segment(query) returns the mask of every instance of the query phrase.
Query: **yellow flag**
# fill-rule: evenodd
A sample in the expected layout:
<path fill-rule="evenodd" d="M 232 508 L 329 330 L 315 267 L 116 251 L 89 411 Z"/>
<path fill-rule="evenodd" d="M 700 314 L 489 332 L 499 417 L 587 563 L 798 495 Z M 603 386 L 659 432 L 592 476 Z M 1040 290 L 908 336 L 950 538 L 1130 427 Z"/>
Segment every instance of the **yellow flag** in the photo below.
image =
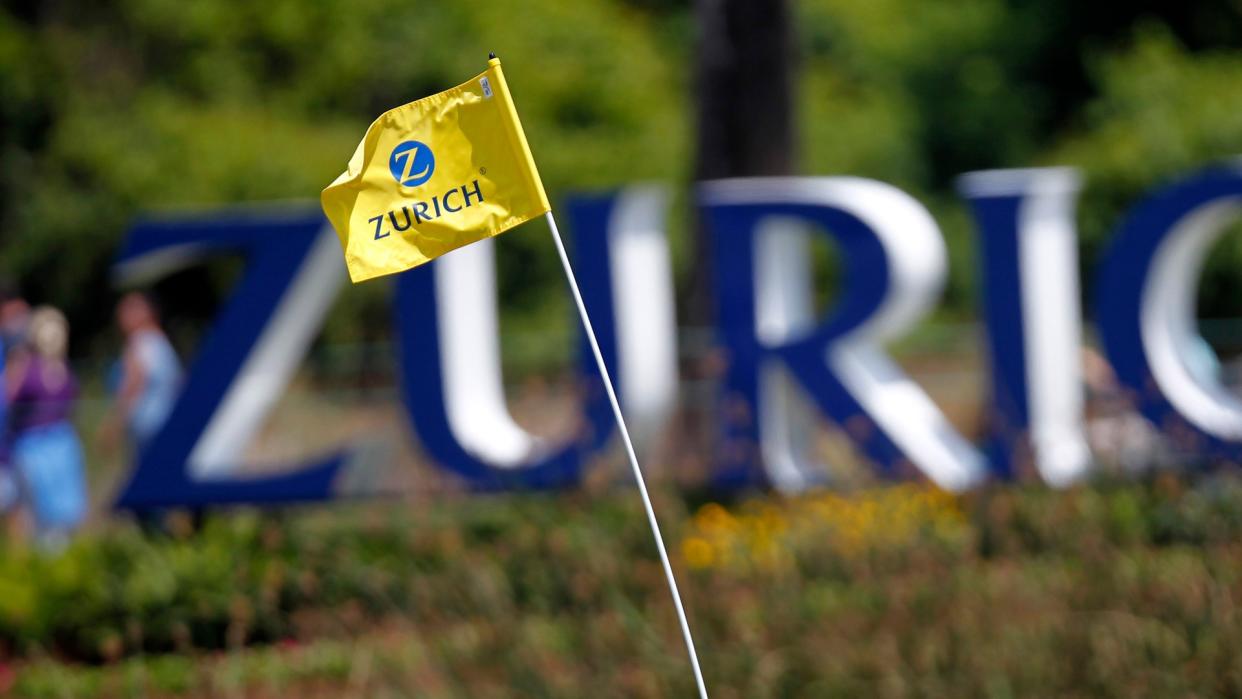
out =
<path fill-rule="evenodd" d="M 456 87 L 388 111 L 373 122 L 350 161 L 347 170 L 322 192 L 321 203 L 341 242 L 353 283 L 415 267 L 457 248 L 500 234 L 551 209 L 522 129 L 498 59 L 491 58 L 486 71 Z"/>

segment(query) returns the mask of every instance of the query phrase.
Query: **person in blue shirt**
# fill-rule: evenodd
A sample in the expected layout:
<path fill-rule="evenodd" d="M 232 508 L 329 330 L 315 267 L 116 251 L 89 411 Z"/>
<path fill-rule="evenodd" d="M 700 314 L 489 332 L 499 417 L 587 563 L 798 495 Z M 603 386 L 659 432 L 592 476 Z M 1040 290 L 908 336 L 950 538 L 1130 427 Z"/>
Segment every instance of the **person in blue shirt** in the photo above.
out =
<path fill-rule="evenodd" d="M 116 320 L 125 338 L 119 382 L 116 394 L 116 410 L 110 414 L 110 422 L 104 426 L 105 434 L 115 435 L 123 428 L 135 452 L 140 451 L 160 429 L 169 416 L 181 388 L 183 373 L 181 362 L 162 328 L 152 300 L 140 292 L 131 292 L 122 297 L 117 307 Z"/>

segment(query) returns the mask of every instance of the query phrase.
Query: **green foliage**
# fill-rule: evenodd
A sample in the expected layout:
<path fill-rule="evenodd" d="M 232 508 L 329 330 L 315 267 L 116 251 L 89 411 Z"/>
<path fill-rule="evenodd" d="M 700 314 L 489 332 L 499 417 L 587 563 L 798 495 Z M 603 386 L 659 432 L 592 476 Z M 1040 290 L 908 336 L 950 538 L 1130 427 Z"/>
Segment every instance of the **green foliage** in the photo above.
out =
<path fill-rule="evenodd" d="M 58 559 L 5 550 L 0 557 L 0 640 L 18 655 L 16 692 L 22 696 L 269 696 L 456 696 L 636 697 L 683 696 L 692 691 L 666 589 L 640 509 L 632 496 L 619 494 L 595 497 L 513 495 L 440 502 L 411 511 L 407 505 L 342 506 L 331 511 L 220 515 L 195 535 L 148 537 L 123 524 L 79 541 Z M 909 483 L 852 495 L 816 494 L 794 499 L 757 498 L 729 507 L 708 503 L 691 515 L 667 497 L 659 502 L 713 694 L 725 697 L 832 696 L 1133 696 L 1137 694 L 1233 696 L 1241 690 L 1242 621 L 1230 601 L 1241 593 L 1242 484 L 1235 478 L 1203 479 L 1195 483 L 1166 478 L 1146 483 L 1105 484 L 1056 492 L 1037 487 L 1001 486 L 962 499 Z"/>
<path fill-rule="evenodd" d="M 1083 199 L 1081 233 L 1085 246 L 1084 259 L 1093 260 L 1100 253 L 1126 210 L 1139 200 L 1146 189 L 1203 166 L 1233 159 L 1242 149 L 1242 77 L 1242 53 L 1221 51 L 1193 54 L 1162 26 L 1144 25 L 1127 50 L 1101 58 L 1094 66 L 1101 92 L 1084 110 L 1085 129 L 1064 141 L 1046 157 L 1051 162 L 1073 164 L 1083 169 L 1087 184 Z M 1242 279 L 1236 271 L 1242 266 L 1242 237 L 1235 233 L 1225 238 L 1209 257 L 1200 290 L 1201 312 L 1214 317 L 1231 317 L 1238 314 L 1237 300 L 1242 294 Z"/>
<path fill-rule="evenodd" d="M 289 198 L 309 200 L 340 171 L 369 120 L 387 108 L 457 83 L 480 70 L 489 49 L 503 56 L 541 171 L 555 200 L 571 190 L 655 179 L 681 186 L 690 170 L 694 25 L 691 5 L 683 0 L 612 0 L 600 3 L 500 0 L 490 3 L 327 0 L 317 3 L 138 0 L 106 3 L 10 3 L 0 10 L 0 270 L 20 278 L 33 298 L 66 306 L 83 339 L 107 323 L 109 296 L 80 289 L 106 289 L 108 261 L 123 231 L 141 211 Z M 893 182 L 929 204 L 949 239 L 951 270 L 946 306 L 959 315 L 975 308 L 973 227 L 953 191 L 953 178 L 968 169 L 1079 164 L 1088 174 L 1081 216 L 1086 264 L 1094 261 L 1119 216 L 1147 188 L 1241 149 L 1242 17 L 1235 4 L 1217 0 L 1168 6 L 1145 2 L 1116 5 L 1049 0 L 1036 3 L 999 0 L 793 0 L 799 157 L 804 173 L 856 174 Z M 553 330 L 566 300 L 540 224 L 500 240 L 501 295 L 506 321 L 537 331 Z M 387 323 L 386 285 L 379 283 L 347 291 L 329 321 L 327 335 L 342 341 L 379 340 Z M 1242 286 L 1230 272 L 1242 259 L 1236 235 L 1213 257 L 1201 291 L 1204 315 L 1232 315 Z M 189 313 L 206 314 L 224 285 L 218 274 L 193 279 L 169 290 L 206 298 Z M 696 262 L 681 209 L 669 224 L 681 269 Z"/>
<path fill-rule="evenodd" d="M 952 190 L 953 178 L 967 170 L 1048 165 L 1075 165 L 1085 169 L 1085 190 L 1080 214 L 1085 277 L 1120 219 L 1147 189 L 1242 151 L 1242 92 L 1241 15 L 1236 6 L 1218 2 L 1193 3 L 1179 9 L 1050 0 L 1030 4 L 991 0 L 874 1 L 802 0 L 798 27 L 805 56 L 800 100 L 804 171 L 816 174 L 859 174 L 895 183 L 929 204 L 949 240 L 951 273 L 946 303 L 957 312 L 978 305 L 973 285 L 973 228 Z M 1235 316 L 1242 237 L 1231 236 L 1208 266 L 1201 290 L 1201 313 L 1211 316 Z"/>
<path fill-rule="evenodd" d="M 620 5 L 502 0 L 482 6 L 458 2 L 416 3 L 388 0 L 244 4 L 215 0 L 187 4 L 171 0 L 132 0 L 106 6 L 72 1 L 36 9 L 29 18 L 0 10 L 0 239 L 5 251 L 0 268 L 20 278 L 33 298 L 62 304 L 88 336 L 109 318 L 107 294 L 82 295 L 82 287 L 106 289 L 109 258 L 126 227 L 140 211 L 288 198 L 312 200 L 343 168 L 369 122 L 386 109 L 459 83 L 483 69 L 489 49 L 502 56 L 546 184 L 554 197 L 566 191 L 679 174 L 688 168 L 686 108 L 677 49 L 667 44 L 651 13 Z M 554 257 L 547 254 L 546 235 L 533 230 L 506 238 L 501 259 L 503 298 L 535 318 L 558 289 Z M 374 285 L 345 299 L 328 326 L 336 339 L 370 338 L 383 292 Z"/>

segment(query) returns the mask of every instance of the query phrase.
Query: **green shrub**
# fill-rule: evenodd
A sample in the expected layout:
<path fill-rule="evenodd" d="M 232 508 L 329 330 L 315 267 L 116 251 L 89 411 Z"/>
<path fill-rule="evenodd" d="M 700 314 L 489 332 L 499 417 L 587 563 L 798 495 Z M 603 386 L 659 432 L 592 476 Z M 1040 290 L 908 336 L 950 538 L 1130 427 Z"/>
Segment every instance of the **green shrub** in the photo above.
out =
<path fill-rule="evenodd" d="M 507 495 L 443 501 L 417 508 L 378 502 L 281 513 L 243 511 L 212 516 L 200 531 L 182 536 L 150 535 L 122 522 L 80 539 L 58 558 L 11 550 L 0 552 L 0 639 L 20 663 L 22 692 L 34 697 L 233 693 L 256 683 L 282 694 L 294 687 L 355 684 L 363 667 L 399 694 L 458 696 L 670 696 L 691 691 L 662 574 L 633 494 L 621 492 L 590 498 L 578 495 Z M 710 682 L 723 697 L 887 695 L 1024 696 L 1238 695 L 1242 686 L 1234 661 L 1242 651 L 1242 618 L 1228 601 L 1242 595 L 1242 488 L 1232 476 L 1182 480 L 1165 477 L 1139 483 L 1108 482 L 1061 491 L 1007 484 L 961 498 L 909 483 L 855 493 L 753 498 L 727 507 L 708 502 L 683 515 L 674 498 L 661 498 L 661 511 Z"/>

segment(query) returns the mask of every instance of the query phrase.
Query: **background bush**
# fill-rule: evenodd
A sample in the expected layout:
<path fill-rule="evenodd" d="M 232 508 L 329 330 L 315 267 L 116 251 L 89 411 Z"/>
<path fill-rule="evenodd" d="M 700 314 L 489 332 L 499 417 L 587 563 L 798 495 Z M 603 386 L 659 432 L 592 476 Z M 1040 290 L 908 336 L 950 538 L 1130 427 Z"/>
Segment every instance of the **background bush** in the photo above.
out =
<path fill-rule="evenodd" d="M 122 523 L 79 541 L 60 559 L 4 551 L 0 558 L 0 639 L 18 658 L 18 688 L 33 695 L 140 696 L 150 692 L 207 697 L 227 686 L 283 687 L 272 695 L 319 696 L 304 687 L 351 687 L 359 697 L 390 693 L 425 696 L 658 697 L 693 692 L 667 590 L 636 500 L 620 492 L 609 496 L 502 496 L 443 502 L 414 513 L 398 506 L 218 515 L 200 533 L 151 538 Z M 1237 696 L 1242 690 L 1242 620 L 1234 600 L 1242 598 L 1242 481 L 1221 477 L 1189 482 L 1167 478 L 1136 484 L 1102 484 L 1057 493 L 1036 487 L 1000 486 L 962 498 L 911 483 L 858 492 L 703 504 L 688 512 L 669 497 L 659 503 L 713 694 L 724 697 L 839 696 Z M 134 690 L 120 689 L 136 669 L 155 674 Z M 242 650 L 253 643 L 280 642 L 270 650 Z M 364 682 L 356 673 L 375 666 Z"/>

